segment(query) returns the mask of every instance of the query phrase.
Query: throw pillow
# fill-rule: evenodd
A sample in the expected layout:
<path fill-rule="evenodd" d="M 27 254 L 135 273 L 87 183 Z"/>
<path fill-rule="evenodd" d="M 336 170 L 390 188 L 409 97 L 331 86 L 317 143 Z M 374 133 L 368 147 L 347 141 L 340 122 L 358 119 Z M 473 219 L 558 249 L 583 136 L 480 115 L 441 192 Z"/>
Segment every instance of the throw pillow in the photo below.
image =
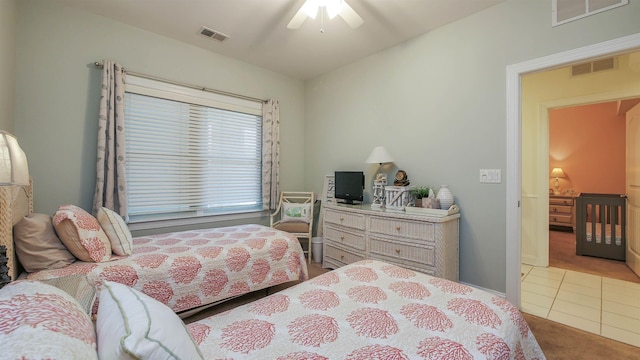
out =
<path fill-rule="evenodd" d="M 57 235 L 52 224 L 51 215 L 36 213 L 32 213 L 21 220 L 13 227 L 13 236 L 16 253 L 21 264 L 27 272 L 32 272 L 49 269 L 57 269 L 62 268 L 74 262 L 77 259 L 67 249 Z"/>
<path fill-rule="evenodd" d="M 102 207 L 98 210 L 96 218 L 106 234 L 111 244 L 111 249 L 114 254 L 119 255 L 131 255 L 133 251 L 132 242 L 132 235 L 127 225 L 122 217 L 114 211 L 104 207 Z"/>
<path fill-rule="evenodd" d="M 302 222 L 309 223 L 311 220 L 311 204 L 284 203 L 283 204 L 281 223 L 290 222 Z"/>
<path fill-rule="evenodd" d="M 100 359 L 117 359 L 121 358 L 152 359 L 202 359 L 203 357 L 193 339 L 180 318 L 166 305 L 134 289 L 122 284 L 103 280 L 100 293 L 96 328 L 98 340 L 98 351 Z"/>
<path fill-rule="evenodd" d="M 10 283 L 0 290 L 0 344 L 3 344 L 0 358 L 7 359 L 97 359 L 96 338 L 94 326 L 89 316 L 73 297 L 62 290 L 38 281 L 23 280 Z"/>
<path fill-rule="evenodd" d="M 99 262 L 108 261 L 111 256 L 111 243 L 102 229 L 96 218 L 81 208 L 73 205 L 61 205 L 53 216 L 53 225 L 58 235 L 68 250 L 80 260 L 88 262 Z"/>

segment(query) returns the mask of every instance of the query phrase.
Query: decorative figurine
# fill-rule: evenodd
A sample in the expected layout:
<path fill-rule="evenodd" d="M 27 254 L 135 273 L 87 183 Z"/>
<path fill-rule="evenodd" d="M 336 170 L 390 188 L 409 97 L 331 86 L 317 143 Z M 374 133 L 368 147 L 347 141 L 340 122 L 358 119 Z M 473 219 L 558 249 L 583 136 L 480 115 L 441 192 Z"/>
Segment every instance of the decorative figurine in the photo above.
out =
<path fill-rule="evenodd" d="M 403 170 L 398 170 L 395 177 L 394 186 L 406 186 L 410 185 L 410 182 L 405 171 Z"/>

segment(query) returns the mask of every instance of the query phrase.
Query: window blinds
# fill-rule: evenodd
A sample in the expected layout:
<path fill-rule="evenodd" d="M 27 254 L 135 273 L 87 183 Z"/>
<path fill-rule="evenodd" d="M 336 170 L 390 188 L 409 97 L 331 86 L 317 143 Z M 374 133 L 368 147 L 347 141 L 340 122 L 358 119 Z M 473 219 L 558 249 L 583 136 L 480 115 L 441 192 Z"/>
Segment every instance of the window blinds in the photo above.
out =
<path fill-rule="evenodd" d="M 139 86 L 140 81 L 134 80 L 130 87 L 131 78 L 127 76 L 127 91 L 125 95 L 125 119 L 127 147 L 127 176 L 129 217 L 132 222 L 148 219 L 167 218 L 176 218 L 262 210 L 261 181 L 261 157 L 262 129 L 261 104 L 234 98 L 220 100 L 220 95 L 203 93 L 192 89 L 177 89 L 175 85 L 151 84 L 143 78 L 144 86 Z M 196 96 L 189 97 L 189 92 L 194 92 Z"/>

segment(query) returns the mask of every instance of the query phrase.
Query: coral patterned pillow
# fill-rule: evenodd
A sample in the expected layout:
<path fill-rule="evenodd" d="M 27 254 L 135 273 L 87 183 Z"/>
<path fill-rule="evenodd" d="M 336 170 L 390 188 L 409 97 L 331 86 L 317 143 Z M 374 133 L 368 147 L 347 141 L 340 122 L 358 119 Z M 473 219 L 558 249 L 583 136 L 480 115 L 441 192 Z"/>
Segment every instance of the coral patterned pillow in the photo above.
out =
<path fill-rule="evenodd" d="M 96 340 L 95 331 L 92 321 L 75 299 L 65 292 L 55 287 L 36 281 L 17 281 L 9 284 L 0 290 L 0 342 L 2 349 L 0 357 L 10 359 L 97 359 Z"/>
<path fill-rule="evenodd" d="M 96 216 L 98 221 L 111 243 L 111 249 L 114 254 L 123 256 L 132 254 L 132 235 L 127 225 L 121 216 L 114 211 L 104 207 L 99 208 Z"/>
<path fill-rule="evenodd" d="M 180 318 L 166 305 L 134 289 L 119 283 L 103 280 L 99 298 L 98 316 L 96 326 L 98 342 L 99 359 L 119 359 L 124 358 L 147 359 L 202 359 L 203 357 L 193 339 Z"/>
<path fill-rule="evenodd" d="M 61 205 L 53 216 L 53 224 L 56 232 L 66 247 L 74 256 L 83 261 L 90 262 L 99 262 L 108 261 L 111 256 L 111 243 L 96 218 L 81 208 L 73 205 Z"/>

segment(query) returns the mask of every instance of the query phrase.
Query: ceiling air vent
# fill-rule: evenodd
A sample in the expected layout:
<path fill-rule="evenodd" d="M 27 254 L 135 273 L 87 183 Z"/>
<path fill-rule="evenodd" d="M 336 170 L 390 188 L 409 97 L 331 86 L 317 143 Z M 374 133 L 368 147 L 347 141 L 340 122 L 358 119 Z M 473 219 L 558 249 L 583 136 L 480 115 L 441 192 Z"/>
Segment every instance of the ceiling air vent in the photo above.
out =
<path fill-rule="evenodd" d="M 572 76 L 582 75 L 606 70 L 615 69 L 615 58 L 611 57 L 613 58 L 608 58 L 597 60 L 590 62 L 573 65 L 571 68 Z"/>
<path fill-rule="evenodd" d="M 552 26 L 556 26 L 592 15 L 619 7 L 628 4 L 630 0 L 552 0 Z"/>
<path fill-rule="evenodd" d="M 230 37 L 229 36 L 217 31 L 211 29 L 204 26 L 202 26 L 200 30 L 200 34 L 205 36 L 219 41 L 223 41 Z"/>

